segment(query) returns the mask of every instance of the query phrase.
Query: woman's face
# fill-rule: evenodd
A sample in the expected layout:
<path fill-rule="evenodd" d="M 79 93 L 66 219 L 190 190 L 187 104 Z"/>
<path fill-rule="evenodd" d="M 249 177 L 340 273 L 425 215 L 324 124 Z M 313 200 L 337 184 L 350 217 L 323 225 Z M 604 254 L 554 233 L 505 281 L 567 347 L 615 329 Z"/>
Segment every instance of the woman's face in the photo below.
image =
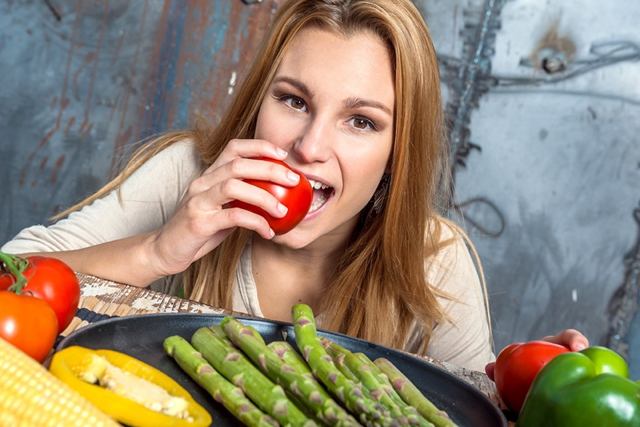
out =
<path fill-rule="evenodd" d="M 346 38 L 325 30 L 310 28 L 302 31 L 295 37 L 285 54 L 261 107 L 257 121 L 256 138 L 267 140 L 290 152 L 286 162 L 310 179 L 315 188 L 312 206 L 304 221 L 289 233 L 275 238 L 276 242 L 295 248 L 302 248 L 324 236 L 333 237 L 337 243 L 344 243 L 356 226 L 360 212 L 371 198 L 387 166 L 393 144 L 395 95 L 394 76 L 388 49 L 380 39 L 370 33 L 360 33 Z"/>

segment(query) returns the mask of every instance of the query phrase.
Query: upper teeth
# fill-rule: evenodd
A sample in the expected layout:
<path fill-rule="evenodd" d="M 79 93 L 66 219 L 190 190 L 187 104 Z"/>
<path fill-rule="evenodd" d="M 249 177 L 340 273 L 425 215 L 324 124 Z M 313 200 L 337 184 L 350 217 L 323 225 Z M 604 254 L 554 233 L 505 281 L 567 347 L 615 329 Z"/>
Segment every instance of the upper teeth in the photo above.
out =
<path fill-rule="evenodd" d="M 317 181 L 311 180 L 310 178 L 309 182 L 310 182 L 312 188 L 317 190 L 320 189 L 325 189 L 329 188 L 329 186 Z"/>

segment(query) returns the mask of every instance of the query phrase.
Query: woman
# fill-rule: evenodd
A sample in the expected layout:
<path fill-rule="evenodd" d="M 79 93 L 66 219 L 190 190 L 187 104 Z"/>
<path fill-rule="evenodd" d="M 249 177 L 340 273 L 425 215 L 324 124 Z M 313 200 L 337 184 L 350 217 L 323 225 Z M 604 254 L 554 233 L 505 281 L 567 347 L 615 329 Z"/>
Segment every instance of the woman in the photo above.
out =
<path fill-rule="evenodd" d="M 291 305 L 300 302 L 308 303 L 320 317 L 321 327 L 479 370 L 493 360 L 489 324 L 482 288 L 458 228 L 438 215 L 437 200 L 447 168 L 437 60 L 429 33 L 418 11 L 409 0 L 291 0 L 281 6 L 271 29 L 221 121 L 212 129 L 201 124 L 192 131 L 167 134 L 152 142 L 136 155 L 120 177 L 87 200 L 69 210 L 69 216 L 48 228 L 32 226 L 2 248 L 11 253 L 46 252 L 67 262 L 74 270 L 138 286 L 146 286 L 168 276 L 161 289 L 172 293 L 184 285 L 185 297 L 271 319 L 290 320 Z M 287 211 L 273 196 L 243 181 L 249 179 L 268 180 L 287 187 L 297 184 L 299 176 L 256 156 L 283 160 L 312 181 L 315 202 L 303 222 L 290 232 L 276 237 L 264 218 L 243 209 L 229 207 L 228 203 L 237 199 L 260 207 L 276 218 Z M 583 341 L 579 334 L 567 342 Z"/>

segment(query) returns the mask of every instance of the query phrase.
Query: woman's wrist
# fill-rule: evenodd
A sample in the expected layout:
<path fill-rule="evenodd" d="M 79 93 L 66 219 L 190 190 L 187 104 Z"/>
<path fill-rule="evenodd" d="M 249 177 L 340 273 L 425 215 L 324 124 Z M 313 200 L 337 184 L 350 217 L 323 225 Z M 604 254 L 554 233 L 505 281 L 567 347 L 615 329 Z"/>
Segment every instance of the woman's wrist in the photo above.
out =
<path fill-rule="evenodd" d="M 180 271 L 175 271 L 168 267 L 166 259 L 163 255 L 163 251 L 159 244 L 158 235 L 158 231 L 154 231 L 130 238 L 126 244 L 131 245 L 130 250 L 133 261 L 128 269 L 132 275 L 132 280 L 135 280 L 135 286 L 147 286 L 152 283 L 167 276 L 178 273 Z"/>

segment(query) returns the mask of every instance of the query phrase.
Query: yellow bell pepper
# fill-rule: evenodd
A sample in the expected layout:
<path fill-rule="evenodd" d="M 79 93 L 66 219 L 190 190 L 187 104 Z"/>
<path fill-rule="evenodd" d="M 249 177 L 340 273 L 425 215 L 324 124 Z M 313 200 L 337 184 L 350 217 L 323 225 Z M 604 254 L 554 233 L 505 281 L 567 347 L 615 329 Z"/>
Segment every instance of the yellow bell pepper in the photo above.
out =
<path fill-rule="evenodd" d="M 210 414 L 192 398 L 188 392 L 169 376 L 145 363 L 137 359 L 122 353 L 110 350 L 93 350 L 79 346 L 71 346 L 54 354 L 49 370 L 54 375 L 94 404 L 102 411 L 118 421 L 132 427 L 205 427 L 210 425 L 212 421 Z M 151 401 L 138 403 L 123 391 L 133 382 L 145 391 L 140 393 L 142 399 L 147 399 L 156 392 L 160 391 L 164 395 L 164 390 L 169 394 L 168 401 L 185 404 L 187 416 L 179 419 L 180 414 L 170 415 L 151 409 Z M 101 376 L 94 373 L 104 371 L 107 365 L 115 379 L 118 374 L 120 383 L 117 387 L 121 390 L 111 387 L 114 391 L 93 383 Z M 136 377 L 131 378 L 130 373 Z"/>

